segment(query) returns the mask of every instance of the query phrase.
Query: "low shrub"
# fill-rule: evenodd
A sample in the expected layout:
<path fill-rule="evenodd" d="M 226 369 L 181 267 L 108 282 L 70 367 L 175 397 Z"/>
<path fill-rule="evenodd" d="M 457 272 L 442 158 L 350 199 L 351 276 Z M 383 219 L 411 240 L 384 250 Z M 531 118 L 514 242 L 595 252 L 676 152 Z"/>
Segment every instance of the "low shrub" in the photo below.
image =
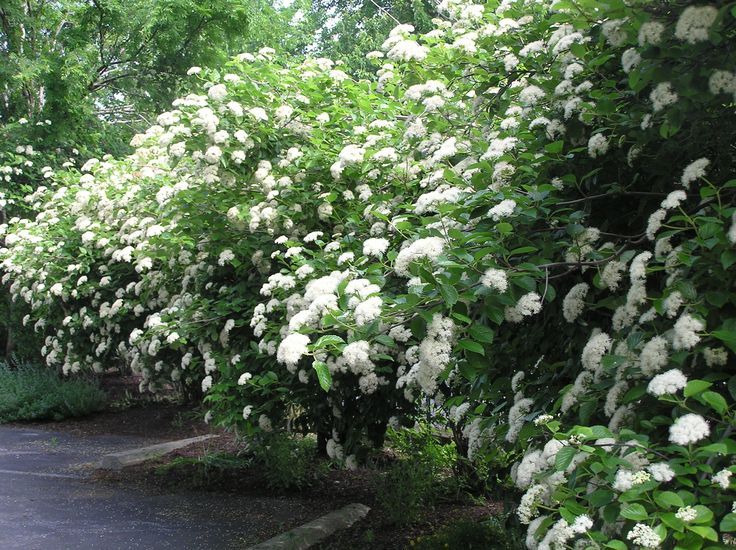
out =
<path fill-rule="evenodd" d="M 255 458 L 264 475 L 267 485 L 274 489 L 300 489 L 310 484 L 318 476 L 318 466 L 315 459 L 317 447 L 315 440 L 309 437 L 297 438 L 285 433 L 271 434 L 263 444 L 254 448 Z"/>
<path fill-rule="evenodd" d="M 67 418 L 84 416 L 102 409 L 106 403 L 106 395 L 97 384 L 88 380 L 68 377 L 61 380 L 55 371 L 25 363 L 13 368 L 0 362 L 0 423 L 36 420 L 60 420 Z"/>
<path fill-rule="evenodd" d="M 521 541 L 523 537 L 518 531 L 507 530 L 501 521 L 496 518 L 481 523 L 466 520 L 454 522 L 432 535 L 420 537 L 410 543 L 410 547 L 421 550 L 437 550 L 458 549 L 469 550 L 493 548 L 499 550 L 517 550 L 523 548 Z"/>
<path fill-rule="evenodd" d="M 435 476 L 431 466 L 425 463 L 402 460 L 392 465 L 378 483 L 376 489 L 376 497 L 378 505 L 384 513 L 388 522 L 393 525 L 408 525 L 417 519 L 422 509 L 433 500 Z"/>

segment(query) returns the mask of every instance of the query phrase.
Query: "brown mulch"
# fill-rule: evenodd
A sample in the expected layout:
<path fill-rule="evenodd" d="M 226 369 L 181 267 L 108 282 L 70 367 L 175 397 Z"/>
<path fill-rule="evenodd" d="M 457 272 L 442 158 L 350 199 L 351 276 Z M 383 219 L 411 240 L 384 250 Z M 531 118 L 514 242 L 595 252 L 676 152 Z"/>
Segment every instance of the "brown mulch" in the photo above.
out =
<path fill-rule="evenodd" d="M 314 550 L 340 550 L 350 548 L 369 548 L 377 550 L 403 550 L 412 546 L 412 542 L 420 537 L 430 535 L 456 521 L 462 521 L 481 522 L 501 512 L 501 506 L 491 503 L 483 505 L 475 505 L 453 502 L 439 504 L 430 509 L 424 510 L 420 519 L 411 525 L 400 527 L 389 524 L 378 509 L 373 507 L 367 517 L 353 525 L 350 529 L 339 531 L 320 544 L 314 547 Z"/>

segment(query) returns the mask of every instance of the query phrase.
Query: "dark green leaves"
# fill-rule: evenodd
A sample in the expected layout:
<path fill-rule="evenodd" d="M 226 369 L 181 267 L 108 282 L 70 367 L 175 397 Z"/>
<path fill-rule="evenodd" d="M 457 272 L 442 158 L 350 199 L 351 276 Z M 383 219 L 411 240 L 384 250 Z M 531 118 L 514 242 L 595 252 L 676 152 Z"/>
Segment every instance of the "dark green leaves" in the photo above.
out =
<path fill-rule="evenodd" d="M 313 368 L 316 372 L 320 386 L 326 393 L 331 388 L 332 382 L 332 377 L 327 364 L 321 361 L 314 361 L 312 365 Z"/>

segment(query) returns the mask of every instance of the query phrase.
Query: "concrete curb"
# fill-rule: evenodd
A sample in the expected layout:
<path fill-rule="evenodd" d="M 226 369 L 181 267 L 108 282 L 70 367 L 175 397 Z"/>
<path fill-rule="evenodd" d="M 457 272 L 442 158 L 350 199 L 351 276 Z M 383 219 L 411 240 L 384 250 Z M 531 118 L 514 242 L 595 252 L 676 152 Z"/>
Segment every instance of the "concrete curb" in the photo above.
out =
<path fill-rule="evenodd" d="M 353 503 L 319 518 L 249 548 L 246 550 L 303 550 L 311 547 L 341 529 L 348 528 L 368 514 L 370 508 L 362 504 Z"/>
<path fill-rule="evenodd" d="M 209 434 L 201 436 L 169 442 L 148 446 L 111 454 L 104 455 L 98 465 L 98 467 L 104 469 L 119 470 L 127 466 L 135 465 L 151 459 L 156 458 L 177 449 L 185 447 L 192 444 L 220 436 L 213 434 Z"/>

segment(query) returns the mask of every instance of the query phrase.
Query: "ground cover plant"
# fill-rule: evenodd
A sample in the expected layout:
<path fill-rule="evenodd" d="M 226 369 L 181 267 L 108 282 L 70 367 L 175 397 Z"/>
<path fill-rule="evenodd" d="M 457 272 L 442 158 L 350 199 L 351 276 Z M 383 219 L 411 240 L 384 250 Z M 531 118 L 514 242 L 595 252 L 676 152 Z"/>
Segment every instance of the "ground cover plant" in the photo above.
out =
<path fill-rule="evenodd" d="M 12 368 L 3 362 L 0 366 L 0 423 L 43 420 L 58 420 L 89 415 L 104 408 L 107 401 L 106 395 L 95 382 L 83 379 L 61 379 L 55 371 L 42 367 L 22 363 Z"/>
<path fill-rule="evenodd" d="M 529 548 L 707 547 L 727 543 L 736 527 L 732 493 L 736 331 L 733 266 L 736 261 L 734 152 L 736 76 L 733 72 L 735 7 L 727 2 L 508 1 L 477 4 L 445 0 L 430 32 L 415 35 L 412 25 L 398 25 L 370 58 L 377 66 L 375 79 L 355 80 L 337 62 L 319 58 L 293 64 L 267 48 L 238 56 L 219 68 L 189 70 L 200 90 L 178 100 L 146 133 L 134 137 L 131 157 L 92 159 L 79 170 L 58 171 L 26 200 L 36 217 L 10 220 L 3 228 L 2 267 L 13 298 L 27 307 L 26 322 L 46 339 L 42 351 L 48 365 L 71 373 L 112 363 L 126 365 L 142 377 L 141 390 L 157 392 L 173 385 L 205 398 L 209 418 L 251 436 L 278 431 L 314 432 L 332 461 L 351 468 L 383 444 L 386 430 L 421 410 L 446 422 L 469 461 L 493 466 L 493 474 L 523 492 L 517 508 Z"/>

